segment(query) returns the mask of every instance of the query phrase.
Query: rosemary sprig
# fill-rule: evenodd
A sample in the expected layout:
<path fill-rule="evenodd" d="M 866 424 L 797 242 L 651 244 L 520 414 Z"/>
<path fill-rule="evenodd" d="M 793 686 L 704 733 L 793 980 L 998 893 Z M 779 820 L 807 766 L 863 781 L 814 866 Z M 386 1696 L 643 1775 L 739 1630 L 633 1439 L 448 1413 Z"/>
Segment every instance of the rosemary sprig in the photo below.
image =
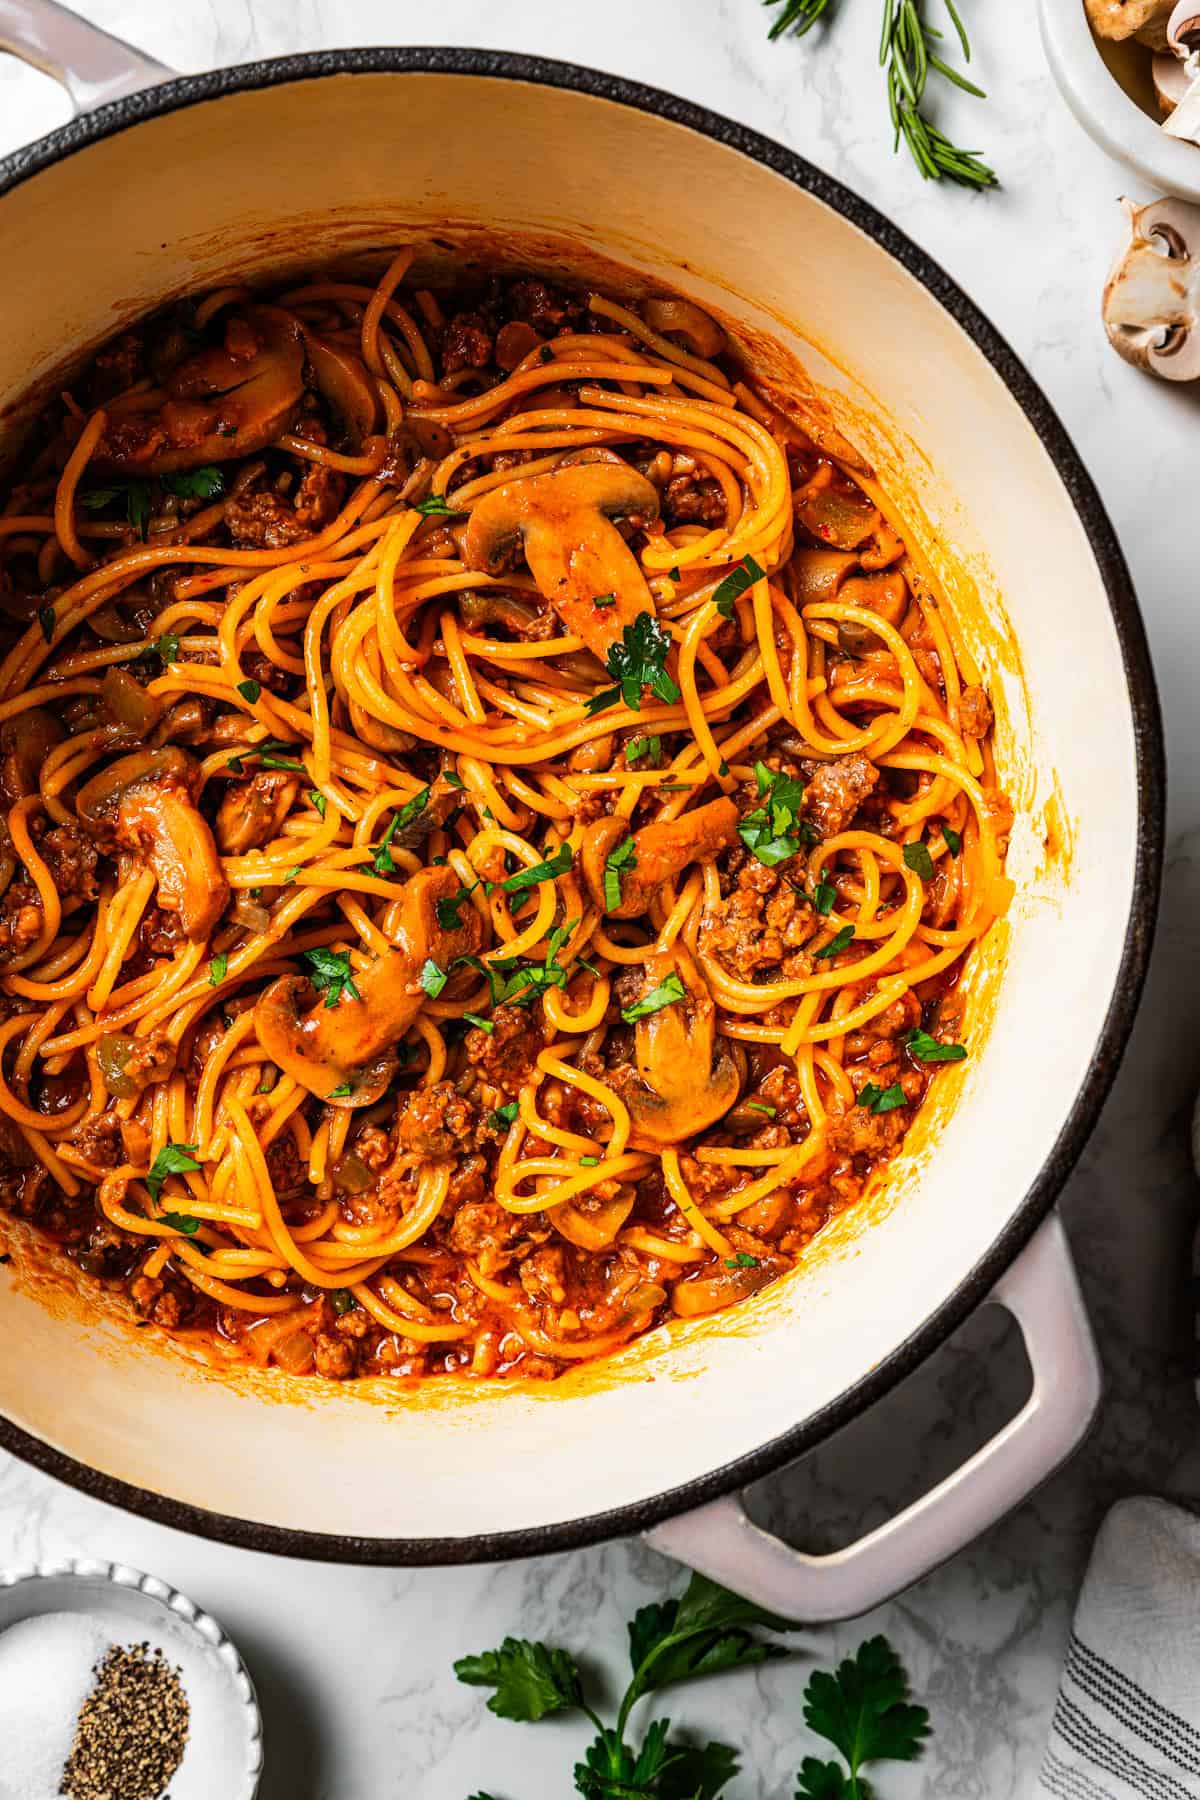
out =
<path fill-rule="evenodd" d="M 932 71 L 974 97 L 986 98 L 984 91 L 938 54 L 944 35 L 924 17 L 923 0 L 884 0 L 879 60 L 886 73 L 888 103 L 896 150 L 903 138 L 923 179 L 946 179 L 976 190 L 996 185 L 996 174 L 976 153 L 956 146 L 923 111 L 926 84 Z M 803 37 L 828 10 L 832 0 L 764 0 L 765 5 L 783 6 L 768 35 L 772 40 L 788 32 Z M 969 39 L 954 0 L 943 0 L 966 61 L 971 61 Z"/>
<path fill-rule="evenodd" d="M 829 8 L 831 0 L 783 0 L 783 10 L 771 27 L 768 36 L 772 41 L 789 31 L 797 37 L 803 36 L 819 21 Z M 763 4 L 768 6 L 781 4 L 781 0 L 763 0 Z"/>

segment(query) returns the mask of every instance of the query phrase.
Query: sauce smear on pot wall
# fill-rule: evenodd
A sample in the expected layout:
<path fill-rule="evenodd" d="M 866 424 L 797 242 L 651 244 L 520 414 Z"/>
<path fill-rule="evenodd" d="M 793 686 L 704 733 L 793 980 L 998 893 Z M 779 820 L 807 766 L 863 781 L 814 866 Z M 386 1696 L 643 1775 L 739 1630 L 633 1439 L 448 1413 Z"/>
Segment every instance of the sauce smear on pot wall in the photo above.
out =
<path fill-rule="evenodd" d="M 164 1330 L 293 1374 L 552 1376 L 669 1319 L 714 1312 L 776 1281 L 898 1148 L 933 1076 L 967 1056 L 957 984 L 965 958 L 1010 900 L 1003 864 L 1012 810 L 996 785 L 987 692 L 878 489 L 760 397 L 711 318 L 678 296 L 622 300 L 465 266 L 459 286 L 424 289 L 405 249 L 373 285 L 325 272 L 270 292 L 231 287 L 174 307 L 106 346 L 37 425 L 0 515 L 5 656 L 0 672 L 0 1199 Z"/>

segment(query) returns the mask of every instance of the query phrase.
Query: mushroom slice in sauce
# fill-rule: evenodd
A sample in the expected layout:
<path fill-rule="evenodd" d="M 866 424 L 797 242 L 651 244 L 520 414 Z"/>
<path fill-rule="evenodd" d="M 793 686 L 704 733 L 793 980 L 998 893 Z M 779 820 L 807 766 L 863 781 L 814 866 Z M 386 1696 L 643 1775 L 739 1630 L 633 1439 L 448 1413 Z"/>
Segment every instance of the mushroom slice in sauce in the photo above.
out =
<path fill-rule="evenodd" d="M 224 910 L 229 893 L 211 829 L 195 805 L 202 779 L 199 764 L 184 751 L 174 746 L 138 751 L 118 759 L 80 788 L 76 803 L 78 817 L 100 844 L 126 850 L 143 859 L 156 876 L 158 905 L 179 915 L 187 936 L 196 942 L 206 939 Z"/>
<path fill-rule="evenodd" d="M 633 1124 L 629 1143 L 636 1148 L 657 1149 L 695 1137 L 725 1115 L 737 1100 L 741 1076 L 725 1041 L 715 1033 L 715 1006 L 705 981 L 689 955 L 679 947 L 649 956 L 644 966 L 644 992 L 649 993 L 675 971 L 684 986 L 684 998 L 636 1021 L 635 1048 L 638 1082 L 624 1082 L 620 1090 Z"/>
<path fill-rule="evenodd" d="M 351 1108 L 373 1104 L 384 1092 L 397 1065 L 395 1047 L 418 1014 L 426 997 L 419 978 L 427 960 L 445 972 L 459 957 L 476 952 L 482 935 L 478 913 L 464 904 L 456 929 L 445 929 L 437 922 L 437 902 L 456 896 L 460 885 L 451 868 L 438 866 L 419 871 L 408 880 L 400 894 L 396 947 L 353 977 L 358 999 L 344 993 L 332 1008 L 322 999 L 302 1010 L 312 990 L 306 977 L 282 976 L 267 988 L 254 1009 L 258 1042 L 275 1063 L 308 1090 L 335 1107 Z"/>
<path fill-rule="evenodd" d="M 652 483 L 623 462 L 606 460 L 581 463 L 509 482 L 487 494 L 473 509 L 464 537 L 464 558 L 470 568 L 498 574 L 519 545 L 538 588 L 555 609 L 565 626 L 602 660 L 640 613 L 653 612 L 653 601 L 638 562 L 613 522 L 618 516 L 646 523 L 659 517 L 659 495 Z"/>
<path fill-rule="evenodd" d="M 672 819 L 656 821 L 632 833 L 633 851 L 619 869 L 620 903 L 609 907 L 606 901 L 606 867 L 609 856 L 630 836 L 626 820 L 609 816 L 595 821 L 584 830 L 581 847 L 582 872 L 591 897 L 600 908 L 614 918 L 634 918 L 647 912 L 654 894 L 692 862 L 707 861 L 737 841 L 738 812 L 733 800 L 723 797 Z"/>

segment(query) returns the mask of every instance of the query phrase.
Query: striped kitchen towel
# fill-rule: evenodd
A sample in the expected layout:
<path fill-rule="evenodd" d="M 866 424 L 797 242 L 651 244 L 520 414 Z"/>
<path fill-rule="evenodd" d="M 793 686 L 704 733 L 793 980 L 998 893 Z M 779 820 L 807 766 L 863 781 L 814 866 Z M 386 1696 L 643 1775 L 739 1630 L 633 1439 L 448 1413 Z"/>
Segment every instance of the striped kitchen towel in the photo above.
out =
<path fill-rule="evenodd" d="M 1114 1504 L 1100 1529 L 1079 1599 L 1045 1757 L 1035 1792 L 1036 1800 L 1200 1800 L 1200 1518 L 1164 1500 L 1140 1496 Z"/>

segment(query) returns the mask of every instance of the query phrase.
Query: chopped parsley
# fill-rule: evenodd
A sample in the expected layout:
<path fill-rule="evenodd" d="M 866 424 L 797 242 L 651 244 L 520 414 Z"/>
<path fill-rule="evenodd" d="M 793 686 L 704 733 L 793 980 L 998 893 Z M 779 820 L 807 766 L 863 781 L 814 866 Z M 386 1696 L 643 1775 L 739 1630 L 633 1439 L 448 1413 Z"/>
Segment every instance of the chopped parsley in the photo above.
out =
<path fill-rule="evenodd" d="M 454 895 L 437 899 L 435 903 L 435 911 L 438 924 L 443 930 L 455 930 L 461 926 L 460 908 L 464 902 L 480 884 L 476 882 L 468 886 L 461 886 Z"/>
<path fill-rule="evenodd" d="M 486 1122 L 489 1127 L 498 1131 L 502 1130 L 506 1131 L 517 1118 L 519 1108 L 517 1101 L 510 1101 L 503 1106 L 491 1112 L 488 1116 Z"/>
<path fill-rule="evenodd" d="M 44 639 L 47 644 L 51 643 L 54 634 L 56 623 L 55 608 L 51 605 L 47 605 L 38 609 L 38 620 Z"/>
<path fill-rule="evenodd" d="M 156 654 L 164 667 L 168 664 L 178 659 L 180 643 L 179 635 L 172 633 L 160 635 L 149 647 L 149 653 Z"/>
<path fill-rule="evenodd" d="M 194 1236 L 199 1232 L 200 1221 L 193 1216 L 172 1212 L 167 1212 L 160 1215 L 163 1222 L 184 1235 L 190 1237 Z"/>
<path fill-rule="evenodd" d="M 800 817 L 805 783 L 801 779 L 773 771 L 760 761 L 754 765 L 758 792 L 762 803 L 743 818 L 738 825 L 738 834 L 746 848 L 765 866 L 774 867 L 798 853 L 802 844 L 816 841 L 816 834 L 810 822 Z"/>
<path fill-rule="evenodd" d="M 919 841 L 905 845 L 902 852 L 904 864 L 924 882 L 933 881 L 935 872 L 931 855 L 926 845 Z"/>
<path fill-rule="evenodd" d="M 127 482 L 83 490 L 79 494 L 79 502 L 86 510 L 96 512 L 103 510 L 123 497 L 127 522 L 135 529 L 143 542 L 147 539 L 150 514 L 151 494 L 150 483 L 142 479 L 134 479 Z M 164 478 L 163 485 L 167 486 L 170 478 Z"/>
<path fill-rule="evenodd" d="M 602 609 L 610 608 L 616 606 L 616 597 L 614 593 L 610 593 L 594 597 L 593 602 L 594 607 Z"/>
<path fill-rule="evenodd" d="M 613 912 L 620 906 L 622 899 L 621 870 L 633 870 L 637 865 L 635 841 L 632 836 L 628 836 L 614 850 L 605 862 L 603 882 L 605 911 Z"/>
<path fill-rule="evenodd" d="M 330 1304 L 335 1315 L 342 1316 L 356 1309 L 359 1304 L 355 1295 L 347 1289 L 334 1289 L 329 1292 Z"/>
<path fill-rule="evenodd" d="M 259 699 L 261 692 L 261 685 L 258 681 L 250 679 L 237 683 L 237 691 L 248 703 L 253 704 Z"/>
<path fill-rule="evenodd" d="M 211 499 L 219 497 L 224 489 L 224 479 L 221 469 L 214 465 L 207 465 L 188 471 L 180 471 L 164 475 L 160 478 L 163 487 L 178 496 L 188 498 Z"/>
<path fill-rule="evenodd" d="M 355 1000 L 361 1000 L 361 995 L 355 986 L 348 952 L 334 952 L 325 947 L 319 947 L 301 952 L 301 960 L 308 965 L 309 978 L 317 992 L 325 992 L 325 1008 L 331 1009 L 347 996 Z"/>
<path fill-rule="evenodd" d="M 657 735 L 639 735 L 630 739 L 625 746 L 625 758 L 627 766 L 635 761 L 645 762 L 654 768 L 660 765 L 662 752 L 662 738 Z"/>
<path fill-rule="evenodd" d="M 601 1158 L 594 1156 L 582 1156 L 578 1159 L 580 1167 L 595 1167 L 599 1165 Z"/>
<path fill-rule="evenodd" d="M 672 971 L 665 979 L 635 1004 L 622 1009 L 621 1018 L 627 1024 L 632 1024 L 682 1000 L 685 995 L 684 985 L 678 973 Z"/>
<path fill-rule="evenodd" d="M 209 982 L 214 988 L 226 977 L 228 966 L 228 952 L 218 952 L 212 957 L 209 967 Z"/>
<path fill-rule="evenodd" d="M 674 582 L 680 582 L 682 578 L 680 567 L 676 566 L 668 570 L 668 578 Z"/>
<path fill-rule="evenodd" d="M 569 844 L 564 844 L 548 859 L 518 871 L 498 884 L 500 891 L 511 895 L 553 879 L 569 871 L 572 864 L 572 852 Z"/>
<path fill-rule="evenodd" d="M 833 957 L 847 948 L 854 938 L 854 930 L 853 926 L 848 925 L 841 928 L 831 940 L 812 954 L 814 960 Z"/>
<path fill-rule="evenodd" d="M 680 698 L 680 690 L 666 669 L 666 659 L 672 644 L 671 637 L 652 613 L 643 612 L 623 628 L 622 641 L 611 646 L 607 654 L 607 671 L 618 686 L 596 693 L 587 704 L 587 714 L 593 715 L 613 705 L 620 699 L 631 710 L 641 710 L 643 688 L 649 687 L 654 696 L 671 705 Z"/>
<path fill-rule="evenodd" d="M 494 1022 L 472 1012 L 464 1012 L 462 1018 L 476 1028 L 488 1035 L 494 1034 Z"/>
<path fill-rule="evenodd" d="M 199 1172 L 200 1164 L 194 1160 L 195 1144 L 177 1144 L 172 1142 L 165 1145 L 158 1153 L 147 1174 L 146 1185 L 153 1201 L 158 1202 L 164 1182 L 169 1175 Z"/>
<path fill-rule="evenodd" d="M 940 1042 L 922 1029 L 914 1029 L 908 1033 L 904 1041 L 911 1056 L 923 1063 L 930 1064 L 961 1061 L 967 1057 L 966 1047 L 961 1044 Z"/>
<path fill-rule="evenodd" d="M 837 889 L 831 884 L 823 879 L 814 887 L 812 895 L 812 902 L 814 909 L 820 916 L 825 917 L 829 915 L 837 899 Z"/>
<path fill-rule="evenodd" d="M 374 854 L 371 865 L 375 873 L 385 877 L 395 872 L 396 866 L 390 850 L 390 844 L 399 823 L 400 813 L 395 813 L 378 848 Z"/>
<path fill-rule="evenodd" d="M 436 517 L 459 518 L 467 516 L 464 510 L 450 504 L 444 495 L 432 493 L 411 508 L 424 518 Z"/>
<path fill-rule="evenodd" d="M 326 796 L 319 790 L 310 788 L 307 792 L 307 797 L 321 818 L 325 819 L 327 803 Z"/>
<path fill-rule="evenodd" d="M 751 1109 L 756 1110 L 764 1114 L 769 1118 L 773 1119 L 777 1117 L 777 1108 L 771 1104 L 757 1101 L 749 1101 L 745 1104 Z"/>
<path fill-rule="evenodd" d="M 726 620 L 732 619 L 735 601 L 757 582 L 763 579 L 765 573 L 753 557 L 748 555 L 720 582 L 712 597 L 718 613 Z"/>
<path fill-rule="evenodd" d="M 896 1109 L 906 1104 L 906 1097 L 902 1087 L 898 1082 L 886 1088 L 880 1088 L 876 1084 L 868 1082 L 860 1091 L 857 1104 L 875 1114 L 882 1114 Z"/>
<path fill-rule="evenodd" d="M 733 1256 L 725 1259 L 725 1266 L 730 1269 L 745 1268 L 754 1268 L 759 1266 L 759 1259 L 747 1253 L 739 1252 Z"/>
<path fill-rule="evenodd" d="M 957 859 L 961 853 L 962 843 L 961 833 L 946 825 L 942 826 L 942 835 L 951 856 Z"/>
<path fill-rule="evenodd" d="M 427 958 L 423 964 L 419 976 L 419 983 L 425 994 L 431 998 L 436 998 L 445 987 L 449 975 L 431 958 Z"/>
<path fill-rule="evenodd" d="M 488 981 L 492 1007 L 508 1003 L 525 1007 L 552 988 L 565 989 L 568 978 L 567 971 L 556 961 L 559 951 L 580 923 L 579 919 L 572 919 L 552 930 L 547 936 L 547 954 L 543 964 L 521 963 L 518 959 L 510 958 L 486 963 L 476 956 L 464 956 L 460 961 L 479 970 Z"/>
<path fill-rule="evenodd" d="M 331 1100 L 350 1096 L 353 1091 L 353 1087 L 351 1081 L 344 1081 L 331 1090 L 327 1098 Z"/>

